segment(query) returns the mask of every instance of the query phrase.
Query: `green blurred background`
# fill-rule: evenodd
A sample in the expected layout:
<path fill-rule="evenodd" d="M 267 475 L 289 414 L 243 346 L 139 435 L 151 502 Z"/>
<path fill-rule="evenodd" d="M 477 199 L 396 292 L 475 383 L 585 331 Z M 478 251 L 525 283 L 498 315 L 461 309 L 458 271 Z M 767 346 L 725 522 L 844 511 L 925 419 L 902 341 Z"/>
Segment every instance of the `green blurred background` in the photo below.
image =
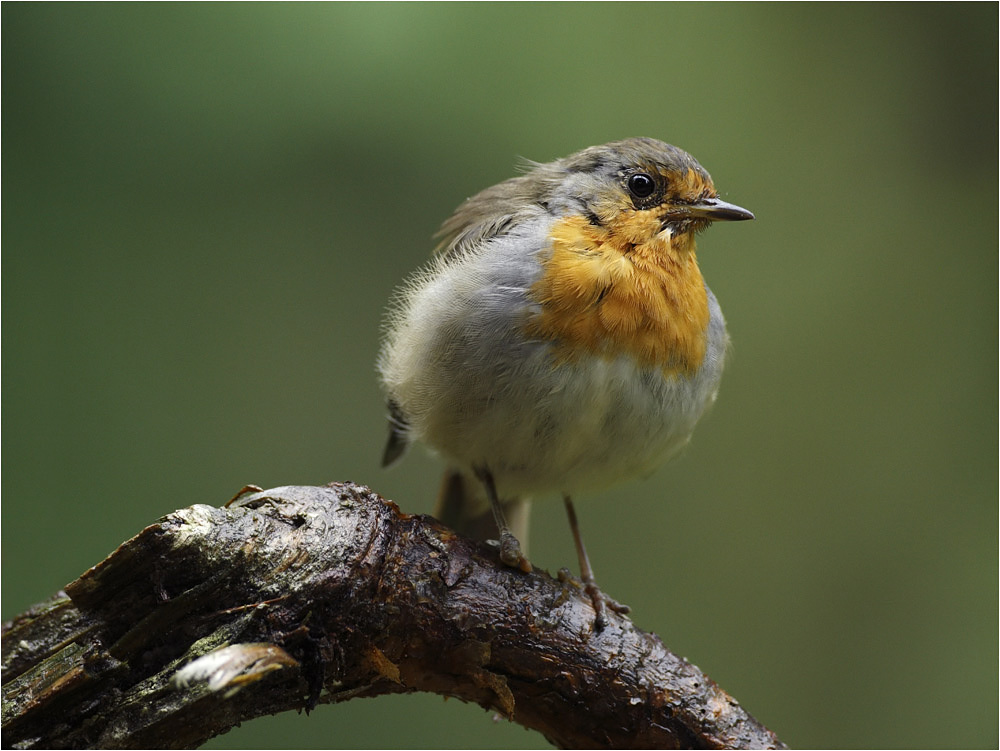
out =
<path fill-rule="evenodd" d="M 555 5 L 3 4 L 3 175 L 3 617 L 52 594 L 146 525 L 181 505 L 223 502 L 247 482 L 267 486 L 349 479 L 368 484 L 412 512 L 429 512 L 441 468 L 421 450 L 391 472 L 378 468 L 385 422 L 373 368 L 383 308 L 395 285 L 427 258 L 436 227 L 464 197 L 512 175 L 516 155 L 547 161 L 592 144 L 634 135 L 654 136 L 688 149 L 711 172 L 723 196 L 756 212 L 757 222 L 716 226 L 700 240 L 702 268 L 726 313 L 735 345 L 718 402 L 684 456 L 654 475 L 578 501 L 584 531 L 603 589 L 633 607 L 633 620 L 706 671 L 789 744 L 801 747 L 997 747 L 997 5 L 559 4 Z M 534 747 L 545 739 L 457 701 L 419 694 L 320 707 L 310 715 L 260 719 L 215 740 L 210 747 Z M 576 562 L 560 503 L 537 504 L 531 558 L 551 571 Z"/>

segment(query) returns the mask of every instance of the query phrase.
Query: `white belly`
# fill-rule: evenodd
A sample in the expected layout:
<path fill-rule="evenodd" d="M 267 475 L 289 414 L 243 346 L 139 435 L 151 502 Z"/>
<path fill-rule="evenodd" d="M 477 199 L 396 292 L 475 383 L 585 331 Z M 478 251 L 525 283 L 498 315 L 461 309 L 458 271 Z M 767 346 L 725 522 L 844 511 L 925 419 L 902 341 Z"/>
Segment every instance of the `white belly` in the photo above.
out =
<path fill-rule="evenodd" d="M 523 333 L 525 320 L 537 308 L 526 295 L 538 272 L 534 259 L 509 257 L 503 265 L 475 256 L 437 268 L 437 274 L 419 277 L 395 317 L 394 331 L 379 360 L 385 388 L 409 421 L 411 436 L 424 441 L 459 468 L 486 467 L 493 473 L 501 497 L 527 493 L 572 492 L 603 486 L 653 469 L 686 443 L 698 419 L 716 396 L 727 341 L 723 318 L 713 294 L 708 293 L 711 319 L 704 362 L 695 376 L 666 376 L 657 368 L 638 368 L 628 358 L 604 359 L 593 357 L 556 365 L 548 342 L 528 340 Z"/>

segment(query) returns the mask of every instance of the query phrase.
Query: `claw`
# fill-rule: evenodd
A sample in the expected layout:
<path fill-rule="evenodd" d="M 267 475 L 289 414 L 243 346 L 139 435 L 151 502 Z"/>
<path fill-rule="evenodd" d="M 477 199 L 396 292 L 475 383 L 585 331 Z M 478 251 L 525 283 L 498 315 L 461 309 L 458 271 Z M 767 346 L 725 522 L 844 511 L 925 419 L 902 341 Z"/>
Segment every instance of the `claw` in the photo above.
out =
<path fill-rule="evenodd" d="M 502 562 L 506 565 L 511 567 L 520 569 L 523 573 L 530 573 L 532 570 L 532 565 L 522 554 L 519 542 L 515 536 L 509 532 L 504 531 L 501 535 L 500 544 L 500 557 Z"/>
<path fill-rule="evenodd" d="M 630 607 L 620 603 L 604 593 L 593 581 L 588 582 L 584 581 L 584 590 L 591 600 L 595 611 L 595 619 L 594 626 L 596 631 L 600 631 L 604 629 L 607 624 L 607 616 L 606 611 L 609 609 L 615 612 L 623 615 L 630 612 Z"/>

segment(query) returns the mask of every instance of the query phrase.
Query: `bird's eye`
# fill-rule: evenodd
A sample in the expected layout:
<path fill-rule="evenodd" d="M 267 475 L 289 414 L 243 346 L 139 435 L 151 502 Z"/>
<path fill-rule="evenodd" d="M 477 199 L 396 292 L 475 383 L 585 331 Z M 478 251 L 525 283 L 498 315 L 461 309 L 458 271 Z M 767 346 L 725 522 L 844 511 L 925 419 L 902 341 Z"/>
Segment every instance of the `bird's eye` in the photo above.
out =
<path fill-rule="evenodd" d="M 632 195 L 638 198 L 647 198 L 655 191 L 656 187 L 655 182 L 651 176 L 645 173 L 634 173 L 628 178 L 627 183 L 628 189 Z"/>

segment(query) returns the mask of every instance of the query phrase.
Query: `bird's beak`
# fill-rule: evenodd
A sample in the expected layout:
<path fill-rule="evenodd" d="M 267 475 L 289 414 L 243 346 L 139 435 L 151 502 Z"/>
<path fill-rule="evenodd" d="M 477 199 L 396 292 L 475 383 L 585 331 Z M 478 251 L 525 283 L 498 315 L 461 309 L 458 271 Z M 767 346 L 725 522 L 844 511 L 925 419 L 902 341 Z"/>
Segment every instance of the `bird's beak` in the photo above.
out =
<path fill-rule="evenodd" d="M 705 198 L 693 204 L 685 205 L 681 207 L 690 217 L 705 219 L 712 221 L 734 221 L 751 220 L 755 218 L 753 213 L 745 209 L 717 198 Z"/>

